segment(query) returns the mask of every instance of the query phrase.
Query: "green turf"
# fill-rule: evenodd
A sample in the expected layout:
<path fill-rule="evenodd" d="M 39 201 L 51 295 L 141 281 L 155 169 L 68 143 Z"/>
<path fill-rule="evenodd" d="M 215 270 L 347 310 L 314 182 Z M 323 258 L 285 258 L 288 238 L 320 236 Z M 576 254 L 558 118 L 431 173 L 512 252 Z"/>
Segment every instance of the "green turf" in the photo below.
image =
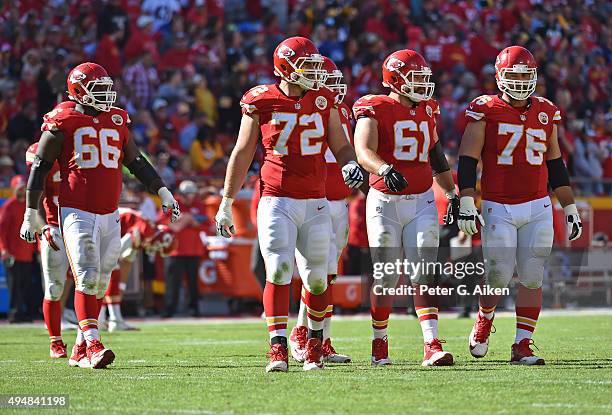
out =
<path fill-rule="evenodd" d="M 420 331 L 416 320 L 394 320 L 390 327 L 390 355 L 396 364 L 382 368 L 372 368 L 369 363 L 370 330 L 368 321 L 336 321 L 333 328 L 336 348 L 353 356 L 354 362 L 348 365 L 328 365 L 325 371 L 304 373 L 298 364 L 290 361 L 290 373 L 265 374 L 266 331 L 263 323 L 145 324 L 140 332 L 105 334 L 102 340 L 116 352 L 116 362 L 107 370 L 90 370 L 68 367 L 66 360 L 50 360 L 47 356 L 47 338 L 41 328 L 0 327 L 0 393 L 37 394 L 70 394 L 70 412 L 109 414 L 114 413 L 137 414 L 198 414 L 221 413 L 260 414 L 286 413 L 299 414 L 331 413 L 396 414 L 432 413 L 441 414 L 528 414 L 612 413 L 612 317 L 608 316 L 543 317 L 538 327 L 536 340 L 547 365 L 542 367 L 520 367 L 508 365 L 509 347 L 514 337 L 514 319 L 496 318 L 497 333 L 492 336 L 488 357 L 477 361 L 469 356 L 466 341 L 472 321 L 447 318 L 441 319 L 441 337 L 447 340 L 446 348 L 455 355 L 456 365 L 449 368 L 422 368 Z M 34 413 L 21 410 L 14 413 Z"/>

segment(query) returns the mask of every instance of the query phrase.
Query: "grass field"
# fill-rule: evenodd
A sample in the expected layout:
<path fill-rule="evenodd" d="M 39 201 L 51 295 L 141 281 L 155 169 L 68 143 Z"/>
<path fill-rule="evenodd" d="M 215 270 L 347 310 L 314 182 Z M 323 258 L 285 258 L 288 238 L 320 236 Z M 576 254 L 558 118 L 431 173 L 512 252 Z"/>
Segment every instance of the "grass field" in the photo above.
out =
<path fill-rule="evenodd" d="M 396 365 L 374 369 L 369 364 L 370 332 L 368 320 L 336 320 L 333 329 L 336 348 L 353 356 L 354 362 L 348 365 L 328 365 L 325 371 L 303 373 L 299 365 L 290 361 L 290 373 L 265 374 L 266 333 L 263 322 L 221 322 L 146 323 L 141 325 L 143 331 L 105 334 L 103 340 L 118 356 L 110 369 L 96 371 L 67 367 L 67 361 L 47 359 L 47 338 L 42 328 L 0 325 L 0 394 L 69 394 L 71 412 L 94 414 L 210 414 L 214 413 L 245 414 L 342 414 L 402 414 L 425 413 L 448 414 L 536 414 L 612 413 L 612 317 L 608 315 L 594 316 L 545 316 L 538 327 L 536 340 L 547 365 L 542 367 L 520 367 L 508 365 L 509 348 L 514 336 L 514 318 L 496 318 L 497 333 L 492 335 L 489 353 L 485 359 L 476 361 L 468 353 L 466 341 L 472 322 L 449 317 L 441 319 L 441 337 L 447 340 L 446 348 L 455 355 L 456 365 L 448 368 L 421 368 L 422 346 L 417 320 L 393 319 L 390 326 L 390 353 Z M 32 413 L 37 411 L 12 410 L 16 413 Z"/>

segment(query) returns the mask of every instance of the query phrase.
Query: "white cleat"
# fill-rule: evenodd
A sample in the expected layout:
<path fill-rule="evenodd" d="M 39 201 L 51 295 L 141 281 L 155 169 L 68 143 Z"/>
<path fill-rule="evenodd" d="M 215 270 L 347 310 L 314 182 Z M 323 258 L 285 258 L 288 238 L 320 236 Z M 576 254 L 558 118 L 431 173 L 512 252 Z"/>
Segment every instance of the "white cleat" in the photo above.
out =
<path fill-rule="evenodd" d="M 307 336 L 308 331 L 307 327 L 303 326 L 296 326 L 291 330 L 290 336 L 288 340 L 290 350 L 292 356 L 297 362 L 302 363 L 304 362 L 304 355 L 306 350 Z"/>
<path fill-rule="evenodd" d="M 513 344 L 511 351 L 511 357 L 510 364 L 521 365 L 545 365 L 544 359 L 533 354 L 533 352 L 530 347 L 531 345 L 535 346 L 532 339 L 524 339 L 517 343 Z"/>
<path fill-rule="evenodd" d="M 267 354 L 268 359 L 269 357 L 269 362 L 266 367 L 266 373 L 275 372 L 288 372 L 288 353 L 287 348 L 280 344 L 275 344 L 270 346 L 270 350 Z"/>
<path fill-rule="evenodd" d="M 306 351 L 304 355 L 303 371 L 322 370 L 324 367 L 323 360 L 322 345 L 320 340 L 316 338 L 309 338 L 306 347 Z"/>
<path fill-rule="evenodd" d="M 469 340 L 469 349 L 472 356 L 476 358 L 483 358 L 487 353 L 488 349 L 489 337 L 493 328 L 493 319 L 488 319 L 479 313 L 470 333 Z"/>
<path fill-rule="evenodd" d="M 87 347 L 87 356 L 89 359 L 90 367 L 94 369 L 102 369 L 106 367 L 112 363 L 115 358 L 115 354 L 110 349 L 106 349 L 99 340 L 93 340 Z"/>
<path fill-rule="evenodd" d="M 351 358 L 350 356 L 337 353 L 332 344 L 331 343 L 331 339 L 327 338 L 323 343 L 322 348 L 323 358 L 324 362 L 333 363 L 351 363 Z"/>
<path fill-rule="evenodd" d="M 422 366 L 450 366 L 454 364 L 454 360 L 452 354 L 443 350 L 441 343 L 445 341 L 441 341 L 436 338 L 431 341 L 424 343 L 424 357 L 422 362 Z"/>
<path fill-rule="evenodd" d="M 79 345 L 75 344 L 73 347 L 71 356 L 70 357 L 68 363 L 70 367 L 90 368 L 91 366 L 90 362 L 87 356 L 86 350 L 86 346 L 85 341 Z"/>
<path fill-rule="evenodd" d="M 108 323 L 108 330 L 109 332 L 120 331 L 139 331 L 140 329 L 129 324 L 124 320 L 109 320 Z"/>

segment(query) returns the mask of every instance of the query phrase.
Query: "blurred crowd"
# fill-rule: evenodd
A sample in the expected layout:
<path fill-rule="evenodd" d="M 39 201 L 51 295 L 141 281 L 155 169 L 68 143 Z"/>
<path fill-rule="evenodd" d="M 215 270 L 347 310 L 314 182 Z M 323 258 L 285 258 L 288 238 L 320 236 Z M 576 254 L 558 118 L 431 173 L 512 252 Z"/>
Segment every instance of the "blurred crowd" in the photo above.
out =
<path fill-rule="evenodd" d="M 522 44 L 531 50 L 539 63 L 538 93 L 551 99 L 561 108 L 564 120 L 560 135 L 563 151 L 579 191 L 585 194 L 610 194 L 612 190 L 612 123 L 609 76 L 612 32 L 608 25 L 610 5 L 606 0 L 507 0 L 503 1 L 441 0 L 143 0 L 18 0 L 0 3 L 0 187 L 7 187 L 13 174 L 25 172 L 24 155 L 28 144 L 37 139 L 41 116 L 65 97 L 65 79 L 70 68 L 83 61 L 92 60 L 103 65 L 114 79 L 119 96 L 117 104 L 131 113 L 133 135 L 140 146 L 146 150 L 171 188 L 186 178 L 194 178 L 199 184 L 219 186 L 240 122 L 239 97 L 253 85 L 276 82 L 270 58 L 275 45 L 288 35 L 309 36 L 342 70 L 349 87 L 347 99 L 350 105 L 360 95 L 384 92 L 379 74 L 382 61 L 390 51 L 407 47 L 421 52 L 432 66 L 442 113 L 439 133 L 449 155 L 455 154 L 464 125 L 463 111 L 469 101 L 482 94 L 495 93 L 494 58 L 505 45 Z"/>

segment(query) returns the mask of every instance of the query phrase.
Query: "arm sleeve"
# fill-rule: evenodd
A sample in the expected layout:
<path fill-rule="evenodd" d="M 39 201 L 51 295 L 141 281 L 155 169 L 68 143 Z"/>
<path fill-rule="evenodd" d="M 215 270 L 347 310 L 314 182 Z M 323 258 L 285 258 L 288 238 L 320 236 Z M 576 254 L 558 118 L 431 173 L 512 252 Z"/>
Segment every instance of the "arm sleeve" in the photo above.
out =
<path fill-rule="evenodd" d="M 554 190 L 559 187 L 564 186 L 570 186 L 570 181 L 567 169 L 561 157 L 546 161 L 549 178 L 549 183 L 552 189 Z"/>
<path fill-rule="evenodd" d="M 467 188 L 476 188 L 476 184 L 477 178 L 476 170 L 478 162 L 476 159 L 468 156 L 459 156 L 458 173 L 458 186 L 460 191 Z"/>
<path fill-rule="evenodd" d="M 435 174 L 439 174 L 450 170 L 446 157 L 441 145 L 440 141 L 437 141 L 429 152 L 429 160 L 431 167 Z"/>

